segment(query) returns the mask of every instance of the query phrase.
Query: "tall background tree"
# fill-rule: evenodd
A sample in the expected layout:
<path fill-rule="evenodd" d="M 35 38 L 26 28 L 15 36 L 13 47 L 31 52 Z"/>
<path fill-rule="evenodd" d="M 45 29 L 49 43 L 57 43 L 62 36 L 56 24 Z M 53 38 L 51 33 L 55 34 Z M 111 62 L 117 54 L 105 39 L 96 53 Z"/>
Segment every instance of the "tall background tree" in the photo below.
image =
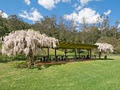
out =
<path fill-rule="evenodd" d="M 119 22 L 117 19 L 114 25 L 110 25 L 110 22 L 109 17 L 101 15 L 103 16 L 99 17 L 102 18 L 103 21 L 101 22 L 100 23 L 98 19 L 98 22 L 93 24 L 88 24 L 85 20 L 85 18 L 83 18 L 83 23 L 79 24 L 74 21 L 67 21 L 62 17 L 57 17 L 54 15 L 53 15 L 50 17 L 46 16 L 40 21 L 36 22 L 32 24 L 27 23 L 25 22 L 20 18 L 15 15 L 12 15 L 7 18 L 4 18 L 0 17 L 0 37 L 7 35 L 11 32 L 13 31 L 27 29 L 34 29 L 35 31 L 39 31 L 40 33 L 44 33 L 49 36 L 57 39 L 62 42 L 71 42 L 76 43 L 91 44 L 95 44 L 97 42 L 104 43 L 108 43 L 114 46 L 115 50 L 114 49 L 114 53 L 120 53 L 120 40 L 119 42 L 120 36 L 120 32 L 118 26 L 119 26 Z"/>

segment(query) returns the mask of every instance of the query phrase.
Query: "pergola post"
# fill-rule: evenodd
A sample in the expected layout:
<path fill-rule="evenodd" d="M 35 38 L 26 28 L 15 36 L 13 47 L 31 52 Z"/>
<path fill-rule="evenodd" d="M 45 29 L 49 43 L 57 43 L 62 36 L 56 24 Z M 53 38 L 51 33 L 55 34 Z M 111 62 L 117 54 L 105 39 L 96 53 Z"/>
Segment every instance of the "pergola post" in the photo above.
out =
<path fill-rule="evenodd" d="M 90 55 L 89 50 L 88 48 L 87 52 L 88 50 L 88 55 L 87 53 L 88 57 Z"/>
<path fill-rule="evenodd" d="M 88 60 L 90 57 L 90 49 L 86 50 L 88 51 L 87 58 Z"/>
<path fill-rule="evenodd" d="M 79 50 L 79 60 L 80 58 L 80 48 Z"/>
<path fill-rule="evenodd" d="M 99 52 L 99 59 L 101 59 L 101 52 Z"/>
<path fill-rule="evenodd" d="M 75 50 L 75 61 L 76 59 L 76 48 Z"/>
<path fill-rule="evenodd" d="M 67 50 L 66 48 L 64 54 L 65 52 L 65 61 L 67 56 L 67 54 L 66 56 L 67 52 Z"/>
<path fill-rule="evenodd" d="M 90 60 L 92 55 L 92 50 L 90 48 Z"/>
<path fill-rule="evenodd" d="M 48 61 L 50 59 L 49 56 L 49 46 L 47 49 L 48 55 L 47 54 L 48 57 Z"/>
<path fill-rule="evenodd" d="M 57 62 L 57 51 L 55 47 L 55 59 Z"/>

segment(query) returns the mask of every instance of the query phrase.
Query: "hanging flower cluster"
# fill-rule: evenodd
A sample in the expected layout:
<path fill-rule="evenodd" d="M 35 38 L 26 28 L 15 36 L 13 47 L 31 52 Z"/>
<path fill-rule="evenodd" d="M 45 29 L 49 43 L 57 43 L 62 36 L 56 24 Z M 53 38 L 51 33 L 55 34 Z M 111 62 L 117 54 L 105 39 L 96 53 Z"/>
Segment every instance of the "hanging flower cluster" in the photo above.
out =
<path fill-rule="evenodd" d="M 54 38 L 49 37 L 44 34 L 40 34 L 38 31 L 28 30 L 29 31 L 19 30 L 21 31 L 16 31 L 11 33 L 7 36 L 6 36 L 3 38 L 4 42 L 3 40 L 2 50 L 2 54 L 5 54 L 9 56 L 12 55 L 16 55 L 22 53 L 24 53 L 27 57 L 31 51 L 33 54 L 37 52 L 39 49 L 39 48 L 44 47 L 46 47 L 53 48 L 51 47 L 55 48 L 57 43 L 58 43 L 58 40 Z"/>
<path fill-rule="evenodd" d="M 113 52 L 114 50 L 113 46 L 111 44 L 103 43 L 96 43 L 95 45 L 99 46 L 98 47 L 98 49 L 101 53 L 102 51 L 107 52 Z"/>

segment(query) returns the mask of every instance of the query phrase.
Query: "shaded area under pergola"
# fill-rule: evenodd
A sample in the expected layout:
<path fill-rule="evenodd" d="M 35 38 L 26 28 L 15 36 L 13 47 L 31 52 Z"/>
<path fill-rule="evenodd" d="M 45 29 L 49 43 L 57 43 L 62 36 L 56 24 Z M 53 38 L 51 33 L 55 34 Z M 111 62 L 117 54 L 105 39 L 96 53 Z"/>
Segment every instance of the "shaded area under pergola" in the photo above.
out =
<path fill-rule="evenodd" d="M 47 51 L 47 56 L 42 56 L 41 61 L 44 62 L 59 61 L 65 61 L 74 60 L 87 59 L 91 59 L 92 54 L 91 56 L 92 50 L 92 49 L 97 48 L 97 45 L 82 44 L 78 43 L 65 42 L 62 42 L 58 43 L 56 48 L 52 48 L 54 49 L 54 56 L 53 60 L 51 59 L 50 50 L 48 49 L 51 49 L 47 47 Z M 68 58 L 67 54 L 67 50 L 69 49 L 73 49 L 74 51 L 74 58 Z M 58 49 L 63 49 L 64 51 L 64 55 L 57 55 L 57 50 L 60 50 Z M 80 52 L 81 54 L 81 50 L 87 50 L 87 52 L 88 52 L 86 56 L 84 54 L 81 58 Z M 77 52 L 79 55 L 79 57 L 77 57 Z M 46 48 L 46 47 L 44 47 L 42 48 Z"/>

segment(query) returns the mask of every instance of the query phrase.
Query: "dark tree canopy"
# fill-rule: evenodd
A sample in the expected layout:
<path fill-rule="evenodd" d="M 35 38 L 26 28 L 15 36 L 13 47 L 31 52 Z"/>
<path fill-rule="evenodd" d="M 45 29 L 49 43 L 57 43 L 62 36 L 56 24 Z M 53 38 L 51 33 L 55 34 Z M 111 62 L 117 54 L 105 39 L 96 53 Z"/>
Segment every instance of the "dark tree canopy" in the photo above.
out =
<path fill-rule="evenodd" d="M 90 24 L 85 23 L 85 20 L 83 24 L 79 25 L 80 26 L 79 29 L 75 29 L 78 27 L 74 25 L 74 21 L 67 21 L 62 18 L 63 17 L 58 18 L 54 15 L 50 17 L 46 16 L 45 18 L 40 21 L 36 22 L 32 24 L 30 24 L 26 22 L 25 23 L 22 19 L 15 15 L 12 15 L 7 18 L 8 19 L 0 17 L 0 37 L 1 37 L 13 31 L 27 29 L 33 29 L 40 32 L 40 33 L 44 33 L 49 36 L 51 37 L 55 37 L 56 38 L 60 40 L 58 41 L 67 42 L 79 43 L 90 44 L 95 44 L 97 42 L 105 42 L 113 45 L 115 49 L 115 52 L 118 52 L 120 44 L 119 39 L 120 41 L 120 33 L 118 28 L 119 22 L 120 21 L 116 20 L 115 24 L 111 26 L 110 23 L 109 17 L 104 17 L 104 21 L 102 23 Z"/>

